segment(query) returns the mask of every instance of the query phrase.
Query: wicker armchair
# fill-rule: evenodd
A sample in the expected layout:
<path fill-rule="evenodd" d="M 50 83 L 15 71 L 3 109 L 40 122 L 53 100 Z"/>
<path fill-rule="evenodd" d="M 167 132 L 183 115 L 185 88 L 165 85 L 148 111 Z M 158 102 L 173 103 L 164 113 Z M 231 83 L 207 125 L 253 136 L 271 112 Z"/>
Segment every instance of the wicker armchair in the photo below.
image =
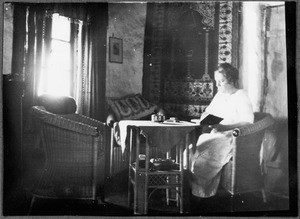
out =
<path fill-rule="evenodd" d="M 260 152 L 263 140 L 265 140 L 265 130 L 269 127 L 274 123 L 273 117 L 269 114 L 265 113 L 255 113 L 255 122 L 251 124 L 233 130 L 234 141 L 233 144 L 233 156 L 231 160 L 223 167 L 221 178 L 221 183 L 222 187 L 226 189 L 232 196 L 239 194 L 251 192 L 256 191 L 262 191 L 263 198 L 265 203 L 265 196 L 264 189 L 263 176 L 261 167 L 260 162 Z"/>
<path fill-rule="evenodd" d="M 105 161 L 105 149 L 107 126 L 103 123 L 85 116 L 76 113 L 64 114 L 57 114 L 49 112 L 42 106 L 34 106 L 31 111 L 33 119 L 40 132 L 40 136 L 45 153 L 46 159 L 45 166 L 41 177 L 32 192 L 33 196 L 30 207 L 29 212 L 30 213 L 36 197 L 45 198 L 74 199 L 87 199 L 92 200 L 97 203 L 98 199 L 104 200 L 103 187 L 106 176 Z"/>

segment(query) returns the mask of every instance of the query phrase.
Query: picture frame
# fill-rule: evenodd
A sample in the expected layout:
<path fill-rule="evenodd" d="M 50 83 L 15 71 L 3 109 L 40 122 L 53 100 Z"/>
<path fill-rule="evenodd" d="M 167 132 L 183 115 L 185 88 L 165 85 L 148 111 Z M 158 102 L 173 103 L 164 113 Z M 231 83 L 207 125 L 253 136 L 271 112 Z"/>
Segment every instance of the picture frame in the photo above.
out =
<path fill-rule="evenodd" d="M 123 63 L 123 40 L 120 38 L 113 37 L 109 37 L 109 62 L 116 63 Z"/>

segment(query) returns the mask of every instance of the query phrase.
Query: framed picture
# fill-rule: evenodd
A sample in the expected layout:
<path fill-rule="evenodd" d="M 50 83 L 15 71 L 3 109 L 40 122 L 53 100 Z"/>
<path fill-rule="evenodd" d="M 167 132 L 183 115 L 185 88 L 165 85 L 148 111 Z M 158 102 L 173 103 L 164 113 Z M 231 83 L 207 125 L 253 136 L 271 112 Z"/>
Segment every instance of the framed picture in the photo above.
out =
<path fill-rule="evenodd" d="M 114 37 L 109 37 L 109 60 L 110 62 L 119 63 L 123 63 L 123 44 L 122 39 Z"/>

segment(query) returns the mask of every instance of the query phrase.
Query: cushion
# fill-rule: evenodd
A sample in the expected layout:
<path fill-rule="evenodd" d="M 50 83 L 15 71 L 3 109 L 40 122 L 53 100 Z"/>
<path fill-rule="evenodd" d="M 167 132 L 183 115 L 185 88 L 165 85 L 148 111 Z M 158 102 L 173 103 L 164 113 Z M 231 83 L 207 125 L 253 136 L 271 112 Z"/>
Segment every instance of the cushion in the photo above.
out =
<path fill-rule="evenodd" d="M 117 120 L 128 119 L 140 119 L 154 113 L 154 111 L 158 108 L 156 104 L 151 103 L 142 97 L 141 94 L 137 94 L 133 95 L 130 95 L 122 98 L 116 99 L 109 99 L 107 100 L 108 104 L 115 115 Z"/>
<path fill-rule="evenodd" d="M 66 96 L 55 96 L 48 94 L 44 94 L 38 97 L 38 104 L 45 107 L 46 110 L 52 113 L 59 114 L 71 114 L 76 112 L 77 107 L 76 102 L 74 99 L 74 98 Z"/>

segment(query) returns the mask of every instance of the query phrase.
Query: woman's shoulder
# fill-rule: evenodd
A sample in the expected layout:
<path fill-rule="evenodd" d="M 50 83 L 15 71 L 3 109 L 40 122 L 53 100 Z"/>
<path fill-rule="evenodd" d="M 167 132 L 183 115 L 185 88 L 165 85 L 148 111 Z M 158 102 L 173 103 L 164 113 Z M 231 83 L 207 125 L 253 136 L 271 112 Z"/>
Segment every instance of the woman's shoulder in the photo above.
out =
<path fill-rule="evenodd" d="M 250 100 L 250 99 L 246 91 L 242 89 L 238 89 L 231 97 L 233 98 L 231 99 L 237 102 L 249 102 Z"/>
<path fill-rule="evenodd" d="M 235 96 L 244 97 L 248 97 L 248 96 L 247 92 L 243 89 L 238 89 L 234 94 Z"/>

